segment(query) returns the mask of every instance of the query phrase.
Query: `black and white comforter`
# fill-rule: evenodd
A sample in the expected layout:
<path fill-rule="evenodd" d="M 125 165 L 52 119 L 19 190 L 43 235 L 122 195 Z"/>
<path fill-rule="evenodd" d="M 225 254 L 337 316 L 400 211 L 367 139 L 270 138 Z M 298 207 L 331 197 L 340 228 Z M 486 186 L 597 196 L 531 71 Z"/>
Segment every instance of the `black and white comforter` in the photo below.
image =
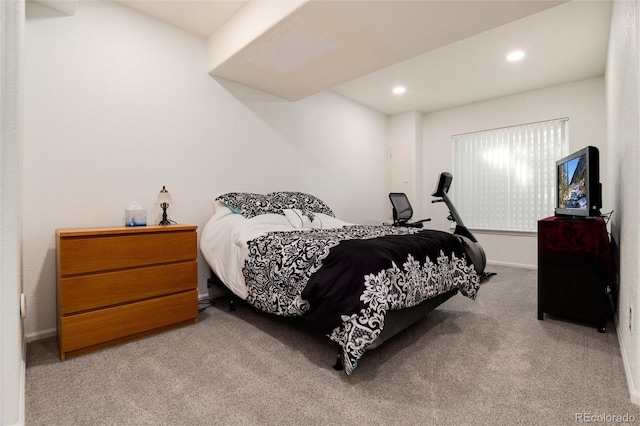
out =
<path fill-rule="evenodd" d="M 412 228 L 355 225 L 339 220 L 323 202 L 312 195 L 293 192 L 278 192 L 265 195 L 246 193 L 229 193 L 217 198 L 214 204 L 214 215 L 201 232 L 200 249 L 209 266 L 232 292 L 263 311 L 285 316 L 301 316 L 342 347 L 345 372 L 350 374 L 369 345 L 374 341 L 384 328 L 385 316 L 388 311 L 414 306 L 425 300 L 454 289 L 474 300 L 479 286 L 479 278 L 457 238 L 450 233 Z"/>
<path fill-rule="evenodd" d="M 350 374 L 367 348 L 383 330 L 386 311 L 414 306 L 425 300 L 454 289 L 475 300 L 479 284 L 479 278 L 457 238 L 449 233 L 411 228 L 354 225 L 335 229 L 312 229 L 301 231 L 270 232 L 248 241 L 248 256 L 242 270 L 248 290 L 247 301 L 263 311 L 286 316 L 302 316 L 342 347 L 345 371 Z"/>

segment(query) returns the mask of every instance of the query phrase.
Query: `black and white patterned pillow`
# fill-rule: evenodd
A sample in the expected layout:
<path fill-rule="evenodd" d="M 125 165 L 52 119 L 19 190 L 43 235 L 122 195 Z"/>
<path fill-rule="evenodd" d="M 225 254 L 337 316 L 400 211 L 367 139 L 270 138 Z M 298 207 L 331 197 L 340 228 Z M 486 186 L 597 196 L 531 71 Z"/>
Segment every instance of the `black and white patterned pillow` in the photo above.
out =
<path fill-rule="evenodd" d="M 284 209 L 297 209 L 308 212 L 322 213 L 334 217 L 336 216 L 333 212 L 323 201 L 312 195 L 300 192 L 286 191 L 281 191 L 279 192 L 274 192 L 267 195 L 270 204 L 272 208 L 282 214 Z"/>
<path fill-rule="evenodd" d="M 273 208 L 268 197 L 262 194 L 243 192 L 231 192 L 219 196 L 214 200 L 223 202 L 229 208 L 241 214 L 247 219 L 259 215 L 269 213 L 283 213 Z"/>

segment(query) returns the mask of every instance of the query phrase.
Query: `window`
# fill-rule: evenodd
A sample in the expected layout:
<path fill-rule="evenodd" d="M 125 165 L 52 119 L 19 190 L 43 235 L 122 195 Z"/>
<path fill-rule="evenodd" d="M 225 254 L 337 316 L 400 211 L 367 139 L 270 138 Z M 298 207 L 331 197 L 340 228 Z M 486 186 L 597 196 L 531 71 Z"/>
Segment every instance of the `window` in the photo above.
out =
<path fill-rule="evenodd" d="M 531 232 L 537 231 L 537 220 L 554 215 L 555 199 L 555 162 L 568 154 L 568 118 L 548 121 L 458 135 L 453 136 L 454 152 L 454 171 L 453 188 L 454 202 L 468 228 L 474 229 Z"/>

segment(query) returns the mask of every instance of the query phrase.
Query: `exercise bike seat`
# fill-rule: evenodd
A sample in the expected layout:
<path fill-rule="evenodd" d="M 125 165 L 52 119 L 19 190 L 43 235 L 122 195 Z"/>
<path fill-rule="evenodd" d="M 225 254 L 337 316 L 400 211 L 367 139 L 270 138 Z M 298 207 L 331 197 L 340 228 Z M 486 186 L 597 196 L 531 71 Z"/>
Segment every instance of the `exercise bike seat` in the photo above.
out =
<path fill-rule="evenodd" d="M 413 209 L 405 193 L 393 193 L 394 192 L 388 194 L 393 208 L 393 226 L 400 226 L 422 228 L 424 222 L 432 220 L 429 218 L 413 222 L 409 222 L 413 215 Z"/>

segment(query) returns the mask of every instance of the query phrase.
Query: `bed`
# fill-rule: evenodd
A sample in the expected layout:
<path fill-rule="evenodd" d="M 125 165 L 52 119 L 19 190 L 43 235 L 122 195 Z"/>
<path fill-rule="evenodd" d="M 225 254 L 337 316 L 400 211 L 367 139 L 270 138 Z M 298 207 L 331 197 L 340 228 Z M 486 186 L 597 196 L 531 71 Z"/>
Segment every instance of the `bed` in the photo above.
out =
<path fill-rule="evenodd" d="M 263 194 L 234 192 L 221 195 L 214 200 L 214 213 L 201 232 L 200 249 L 213 274 L 236 296 L 256 308 L 268 313 L 290 317 L 300 317 L 338 344 L 345 372 L 351 375 L 366 350 L 376 346 L 458 292 L 474 300 L 479 287 L 479 277 L 467 256 L 458 238 L 450 233 L 409 227 L 360 225 L 339 220 L 327 205 L 315 196 L 299 192 L 278 192 Z"/>

